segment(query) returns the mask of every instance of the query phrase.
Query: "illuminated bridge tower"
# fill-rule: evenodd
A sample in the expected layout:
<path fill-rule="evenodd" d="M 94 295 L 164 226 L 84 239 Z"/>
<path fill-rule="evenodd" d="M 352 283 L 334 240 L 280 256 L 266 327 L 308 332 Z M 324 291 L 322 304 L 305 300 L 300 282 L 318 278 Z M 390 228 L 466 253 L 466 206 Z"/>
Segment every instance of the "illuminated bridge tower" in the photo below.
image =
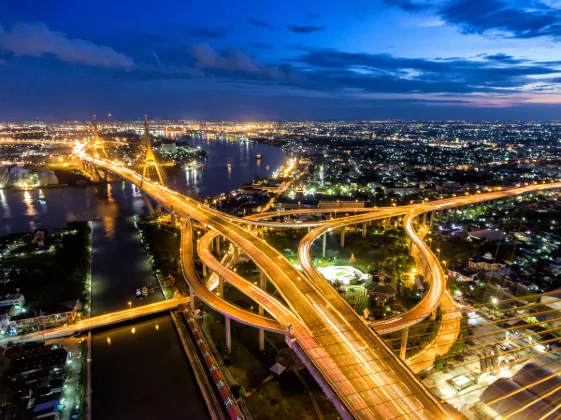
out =
<path fill-rule="evenodd" d="M 87 175 L 93 180 L 99 182 L 107 181 L 108 177 L 107 171 L 99 168 L 95 166 L 95 160 L 101 158 L 108 159 L 108 155 L 102 140 L 99 135 L 98 127 L 97 122 L 95 114 L 93 117 L 94 137 L 90 144 L 92 161 L 90 162 L 82 161 L 83 168 Z"/>
<path fill-rule="evenodd" d="M 148 122 L 145 115 L 145 132 L 144 134 L 146 150 L 145 155 L 141 181 L 140 186 L 141 191 L 142 190 L 144 179 L 148 176 L 148 180 L 150 173 L 149 169 L 154 169 L 162 186 L 164 185 L 164 181 L 158 164 L 152 149 L 151 144 Z"/>
<path fill-rule="evenodd" d="M 92 159 L 95 163 L 95 159 L 101 157 L 107 159 L 108 157 L 106 150 L 102 141 L 99 135 L 97 122 L 95 114 L 93 117 L 94 135 L 93 143 L 92 148 Z"/>

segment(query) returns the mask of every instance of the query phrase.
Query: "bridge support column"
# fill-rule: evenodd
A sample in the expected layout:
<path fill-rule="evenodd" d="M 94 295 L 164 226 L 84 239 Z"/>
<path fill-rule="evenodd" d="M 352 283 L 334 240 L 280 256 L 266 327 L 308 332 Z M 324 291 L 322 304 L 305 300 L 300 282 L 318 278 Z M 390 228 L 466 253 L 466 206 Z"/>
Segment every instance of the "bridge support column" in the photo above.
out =
<path fill-rule="evenodd" d="M 172 226 L 175 226 L 176 222 L 176 217 L 174 212 L 172 211 L 170 215 L 171 219 L 171 222 Z"/>
<path fill-rule="evenodd" d="M 325 258 L 326 254 L 326 250 L 327 232 L 323 232 L 325 233 L 321 236 L 323 237 L 322 244 L 322 258 Z"/>
<path fill-rule="evenodd" d="M 195 293 L 193 288 L 190 284 L 189 286 L 189 290 L 190 304 L 190 309 L 192 313 L 195 311 Z"/>
<path fill-rule="evenodd" d="M 202 264 L 203 276 L 206 276 L 207 274 L 207 267 L 205 263 L 203 261 Z"/>
<path fill-rule="evenodd" d="M 432 322 L 436 321 L 437 310 L 436 308 L 431 312 L 430 317 L 430 321 Z"/>
<path fill-rule="evenodd" d="M 219 295 L 222 297 L 224 297 L 224 279 L 223 277 L 219 275 Z"/>
<path fill-rule="evenodd" d="M 234 244 L 232 244 L 233 248 L 233 263 L 237 263 L 239 256 L 239 252 L 238 247 Z"/>
<path fill-rule="evenodd" d="M 343 247 L 344 249 L 345 239 L 345 233 L 346 229 L 344 226 L 341 231 L 340 245 L 342 249 Z"/>
<path fill-rule="evenodd" d="M 435 217 L 435 213 L 434 209 L 431 213 L 430 219 L 430 223 L 429 228 L 432 230 Z"/>
<path fill-rule="evenodd" d="M 231 321 L 229 317 L 225 315 L 225 321 L 226 339 L 226 343 L 227 353 L 230 354 L 231 352 Z"/>
<path fill-rule="evenodd" d="M 408 327 L 404 329 L 403 328 L 402 335 L 401 345 L 400 352 L 400 359 L 405 360 L 407 347 L 408 335 L 409 331 L 409 327 Z"/>
<path fill-rule="evenodd" d="M 148 210 L 150 216 L 154 215 L 155 211 L 153 206 L 150 200 L 146 194 L 144 193 L 141 194 L 144 201 Z"/>
<path fill-rule="evenodd" d="M 422 221 L 423 226 L 425 226 L 427 221 L 427 214 L 429 213 L 424 213 L 423 216 L 423 223 Z"/>
<path fill-rule="evenodd" d="M 367 224 L 365 221 L 362 225 L 362 237 L 366 237 L 367 231 Z"/>
<path fill-rule="evenodd" d="M 429 269 L 428 263 L 425 264 L 424 272 L 423 277 L 424 275 L 424 281 L 426 282 L 427 280 Z"/>
<path fill-rule="evenodd" d="M 259 330 L 259 349 L 260 351 L 264 351 L 265 343 L 265 330 L 261 328 Z M 260 287 L 261 289 L 266 291 L 267 287 L 267 278 L 265 273 L 261 270 L 260 273 Z M 259 315 L 263 316 L 264 314 L 264 309 L 262 305 L 259 305 Z"/>
<path fill-rule="evenodd" d="M 388 218 L 384 219 L 384 227 L 383 225 L 384 233 L 387 229 L 391 218 Z"/>

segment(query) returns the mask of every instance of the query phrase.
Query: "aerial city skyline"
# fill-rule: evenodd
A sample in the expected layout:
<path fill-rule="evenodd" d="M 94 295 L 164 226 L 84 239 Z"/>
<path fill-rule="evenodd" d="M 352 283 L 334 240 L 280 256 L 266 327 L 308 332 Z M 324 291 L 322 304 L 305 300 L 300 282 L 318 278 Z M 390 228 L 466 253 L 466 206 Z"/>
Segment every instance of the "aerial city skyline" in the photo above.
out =
<path fill-rule="evenodd" d="M 8 0 L 0 3 L 0 419 L 111 420 L 115 419 L 320 420 L 548 420 L 561 418 L 561 98 L 561 60 L 556 53 L 561 31 L 561 0 L 360 0 L 349 2 L 177 1 L 97 2 Z"/>
<path fill-rule="evenodd" d="M 294 2 L 275 4 L 248 1 L 186 4 L 171 0 L 156 3 L 96 2 L 95 13 L 88 4 L 64 1 L 51 5 L 9 0 L 0 4 L 0 115 L 7 120 L 43 119 L 48 120 L 85 119 L 94 114 L 113 114 L 115 119 L 133 119 L 148 114 L 156 118 L 258 120 L 410 119 L 517 120 L 556 120 L 561 109 L 558 89 L 561 60 L 556 53 L 561 16 L 558 2 L 485 0 L 475 3 L 462 0 L 392 0 L 341 2 Z"/>

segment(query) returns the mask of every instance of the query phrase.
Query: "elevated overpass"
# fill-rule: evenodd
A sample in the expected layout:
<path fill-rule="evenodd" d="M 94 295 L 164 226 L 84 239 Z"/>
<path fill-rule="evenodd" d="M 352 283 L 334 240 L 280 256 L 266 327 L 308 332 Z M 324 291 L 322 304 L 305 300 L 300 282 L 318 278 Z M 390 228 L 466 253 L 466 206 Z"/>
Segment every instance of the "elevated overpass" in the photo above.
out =
<path fill-rule="evenodd" d="M 178 307 L 186 304 L 190 301 L 188 297 L 182 297 L 140 306 L 107 314 L 82 319 L 72 324 L 55 328 L 39 331 L 14 337 L 8 337 L 1 340 L 3 342 L 28 342 L 55 339 L 94 329 L 118 324 L 146 316 L 164 312 L 168 312 Z"/>
<path fill-rule="evenodd" d="M 339 296 L 333 303 L 305 277 L 300 274 L 281 254 L 239 225 L 247 223 L 243 220 L 227 216 L 153 182 L 144 180 L 144 191 L 156 200 L 184 217 L 188 216 L 213 229 L 244 251 L 268 277 L 288 304 L 288 308 L 281 306 L 274 310 L 273 317 L 292 332 L 291 337 L 308 360 L 318 375 L 317 379 L 320 384 L 333 390 L 343 404 L 340 411 L 345 418 L 352 416 L 358 418 L 398 418 L 447 419 L 451 417 L 406 366 Z M 138 185 L 141 181 L 140 175 L 122 166 L 98 158 L 94 164 L 113 172 L 125 179 Z"/>
<path fill-rule="evenodd" d="M 302 276 L 281 254 L 242 227 L 249 221 L 225 215 L 168 189 L 164 186 L 144 179 L 129 169 L 108 160 L 95 160 L 95 165 L 115 173 L 123 178 L 136 184 L 144 184 L 144 191 L 165 207 L 180 215 L 181 219 L 192 218 L 222 235 L 248 255 L 275 286 L 289 307 L 280 304 L 258 288 L 246 289 L 249 294 L 254 293 L 258 303 L 270 313 L 280 325 L 288 330 L 288 341 L 302 357 L 304 361 L 328 395 L 337 395 L 336 405 L 344 418 L 352 416 L 356 418 L 410 418 L 447 419 L 455 416 L 444 411 L 440 404 L 370 328 L 329 286 L 306 275 Z M 412 240 L 429 262 L 431 254 L 425 255 L 427 248 L 413 230 L 413 221 L 431 209 L 458 206 L 457 201 L 446 203 L 430 202 L 431 207 L 411 206 L 388 210 L 388 214 L 406 214 L 406 232 L 410 226 Z M 247 288 L 249 283 L 215 260 L 215 267 L 210 267 L 231 282 Z M 437 273 L 434 284 L 440 283 L 445 290 L 444 278 L 440 265 L 433 255 L 435 265 L 430 267 L 432 274 Z M 478 197 L 480 201 L 499 198 L 490 193 L 489 198 Z M 434 297 L 438 297 L 439 287 L 434 287 Z M 426 307 L 435 306 L 432 297 Z M 413 322 L 414 315 L 403 323 Z M 84 160 L 92 162 L 88 157 L 82 156 Z M 207 257 L 206 262 L 212 264 L 211 259 Z M 399 328 L 394 325 L 386 328 Z M 438 278 L 439 269 L 442 276 Z"/>

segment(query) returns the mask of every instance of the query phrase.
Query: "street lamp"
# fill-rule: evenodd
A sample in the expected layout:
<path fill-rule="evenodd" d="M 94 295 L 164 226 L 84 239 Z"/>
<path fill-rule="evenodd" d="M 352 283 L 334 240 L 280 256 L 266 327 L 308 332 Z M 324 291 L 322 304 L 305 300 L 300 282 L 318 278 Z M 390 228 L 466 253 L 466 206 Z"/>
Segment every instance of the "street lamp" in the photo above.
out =
<path fill-rule="evenodd" d="M 130 310 L 132 307 L 132 302 L 130 301 L 128 302 L 129 308 Z"/>

